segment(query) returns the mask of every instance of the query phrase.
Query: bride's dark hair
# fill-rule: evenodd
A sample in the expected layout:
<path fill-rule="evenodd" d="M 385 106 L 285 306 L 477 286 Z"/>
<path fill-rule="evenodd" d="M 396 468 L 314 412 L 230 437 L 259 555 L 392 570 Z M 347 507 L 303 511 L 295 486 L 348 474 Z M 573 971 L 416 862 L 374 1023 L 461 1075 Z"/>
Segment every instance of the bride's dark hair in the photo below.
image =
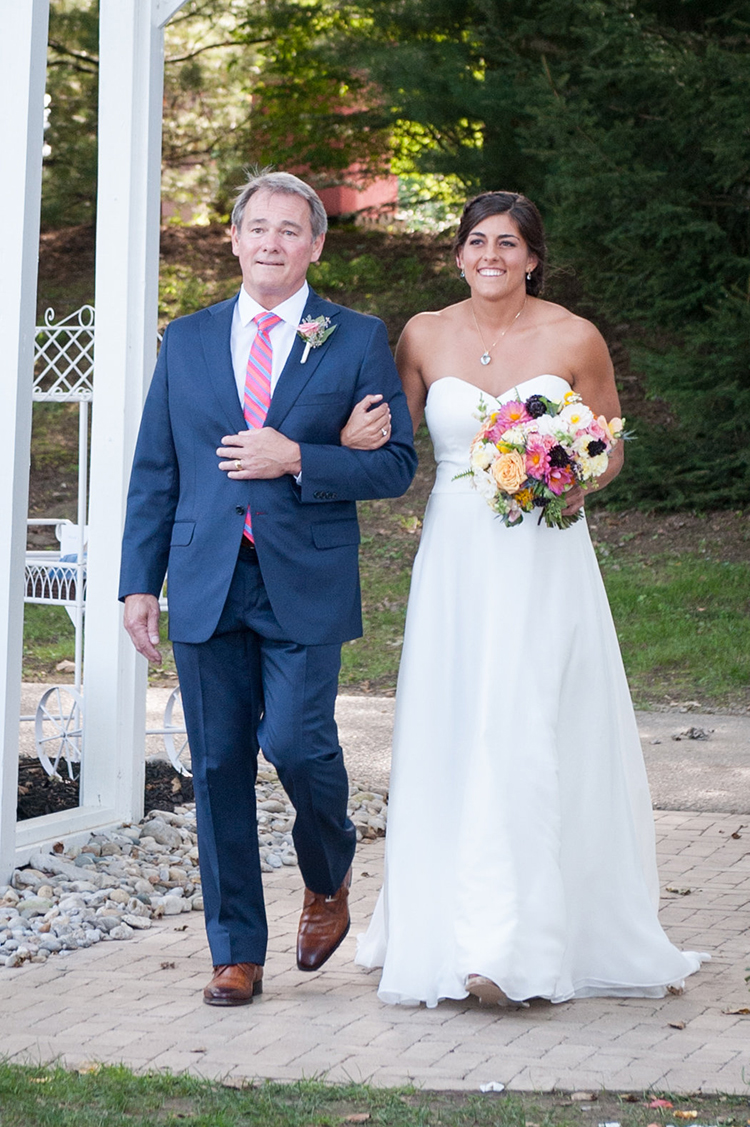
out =
<path fill-rule="evenodd" d="M 543 288 L 547 252 L 543 224 L 540 213 L 534 203 L 522 194 L 503 191 L 488 191 L 478 195 L 466 202 L 454 242 L 454 252 L 461 250 L 473 229 L 490 215 L 509 214 L 516 224 L 531 253 L 537 258 L 537 264 L 526 283 L 526 292 L 536 297 Z"/>

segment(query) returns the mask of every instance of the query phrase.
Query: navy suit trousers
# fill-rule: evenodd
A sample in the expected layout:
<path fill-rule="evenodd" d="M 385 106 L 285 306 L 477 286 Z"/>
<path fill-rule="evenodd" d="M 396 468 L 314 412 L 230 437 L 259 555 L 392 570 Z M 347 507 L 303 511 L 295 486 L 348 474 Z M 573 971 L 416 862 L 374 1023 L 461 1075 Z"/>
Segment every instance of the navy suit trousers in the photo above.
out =
<path fill-rule="evenodd" d="M 293 838 L 305 886 L 318 893 L 333 894 L 341 884 L 355 854 L 356 832 L 347 816 L 348 782 L 334 717 L 340 660 L 340 644 L 305 646 L 285 639 L 268 601 L 257 559 L 239 557 L 222 615 L 213 636 L 205 643 L 173 643 L 191 752 L 197 813 L 202 887 L 207 933 L 214 965 L 266 961 L 267 931 L 257 834 L 255 787 L 258 747 L 273 765 L 296 811 Z"/>

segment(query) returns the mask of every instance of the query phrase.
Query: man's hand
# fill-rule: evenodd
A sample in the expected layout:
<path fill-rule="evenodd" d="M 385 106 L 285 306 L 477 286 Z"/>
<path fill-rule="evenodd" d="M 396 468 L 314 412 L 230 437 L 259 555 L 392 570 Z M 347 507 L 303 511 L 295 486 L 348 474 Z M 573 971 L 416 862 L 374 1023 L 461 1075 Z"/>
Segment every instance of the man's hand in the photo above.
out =
<path fill-rule="evenodd" d="M 258 429 L 248 429 L 235 435 L 222 437 L 222 444 L 217 450 L 217 455 L 225 460 L 219 462 L 219 467 L 232 480 L 273 479 L 289 474 L 297 477 L 301 471 L 301 454 L 299 445 L 271 427 L 262 427 Z"/>
<path fill-rule="evenodd" d="M 156 647 L 159 642 L 159 623 L 160 611 L 158 599 L 150 594 L 133 594 L 126 596 L 124 603 L 124 625 L 137 651 L 154 664 L 158 665 L 162 664 L 162 654 Z"/>

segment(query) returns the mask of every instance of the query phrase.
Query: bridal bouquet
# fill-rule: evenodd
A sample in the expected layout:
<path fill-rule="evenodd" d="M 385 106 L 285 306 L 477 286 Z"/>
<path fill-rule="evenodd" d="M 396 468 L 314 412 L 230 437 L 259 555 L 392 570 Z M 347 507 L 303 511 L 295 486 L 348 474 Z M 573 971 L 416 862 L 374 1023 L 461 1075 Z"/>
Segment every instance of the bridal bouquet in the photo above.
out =
<path fill-rule="evenodd" d="M 518 396 L 490 413 L 484 400 L 480 398 L 478 417 L 482 424 L 471 445 L 469 474 L 474 486 L 508 527 L 517 525 L 536 508 L 540 509 L 539 524 L 543 518 L 548 527 L 566 528 L 582 517 L 582 509 L 570 516 L 563 515 L 567 493 L 576 485 L 586 486 L 605 472 L 611 451 L 623 435 L 624 420 L 616 417 L 608 422 L 603 415 L 596 417 L 572 390 L 558 403 L 536 393 L 523 401 Z"/>

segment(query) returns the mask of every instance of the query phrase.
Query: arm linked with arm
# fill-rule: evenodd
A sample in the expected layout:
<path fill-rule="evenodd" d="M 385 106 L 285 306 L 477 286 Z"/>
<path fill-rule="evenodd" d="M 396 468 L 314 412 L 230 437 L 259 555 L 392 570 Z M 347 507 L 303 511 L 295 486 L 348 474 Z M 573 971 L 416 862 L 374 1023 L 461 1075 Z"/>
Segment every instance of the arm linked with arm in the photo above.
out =
<path fill-rule="evenodd" d="M 359 450 L 337 445 L 300 444 L 302 465 L 301 498 L 303 504 L 347 500 L 363 500 L 402 495 L 409 486 L 416 470 L 417 460 L 413 445 L 413 432 L 405 396 L 388 345 L 386 330 L 382 322 L 376 321 L 359 371 L 353 398 L 358 401 L 365 395 L 381 393 L 390 410 L 391 430 L 389 441 L 377 450 Z"/>

